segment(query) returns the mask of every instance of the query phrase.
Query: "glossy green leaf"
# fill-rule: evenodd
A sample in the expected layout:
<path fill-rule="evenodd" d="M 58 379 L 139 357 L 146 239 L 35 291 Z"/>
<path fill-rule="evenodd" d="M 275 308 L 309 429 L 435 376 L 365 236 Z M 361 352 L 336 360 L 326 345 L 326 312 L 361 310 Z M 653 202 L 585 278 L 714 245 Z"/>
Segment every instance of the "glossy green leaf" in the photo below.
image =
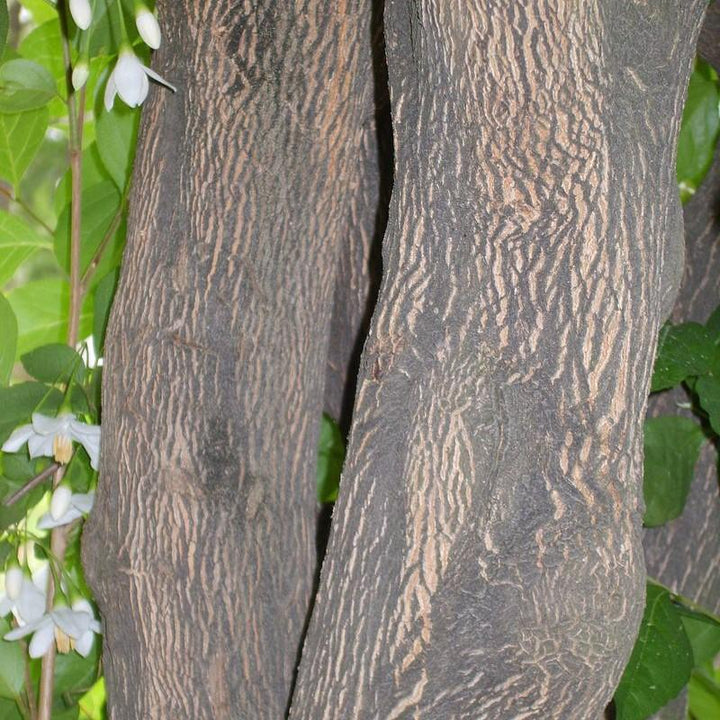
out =
<path fill-rule="evenodd" d="M 0 176 L 17 188 L 26 170 L 36 154 L 38 149 L 44 138 L 48 125 L 49 112 L 45 106 L 28 112 L 9 114 L 0 114 Z"/>
<path fill-rule="evenodd" d="M 22 355 L 21 361 L 27 373 L 32 377 L 43 382 L 52 383 L 68 383 L 71 377 L 75 378 L 76 382 L 83 382 L 86 370 L 84 362 L 78 353 L 67 345 L 62 343 L 52 343 L 34 349 Z"/>
<path fill-rule="evenodd" d="M 668 324 L 662 328 L 659 337 L 658 348 L 651 385 L 651 392 L 657 391 L 673 387 L 691 376 L 700 375 L 708 371 L 715 349 L 712 333 L 705 327 L 697 323 L 691 322 L 673 326 Z"/>
<path fill-rule="evenodd" d="M 70 290 L 67 281 L 54 278 L 48 278 L 43 280 L 30 282 L 13 290 L 6 295 L 15 313 L 18 323 L 19 332 L 17 353 L 21 355 L 41 345 L 52 343 L 61 343 L 66 341 Z M 80 316 L 80 338 L 87 338 L 92 330 L 92 296 L 88 295 Z"/>
<path fill-rule="evenodd" d="M 93 339 L 95 350 L 99 357 L 103 355 L 104 347 L 105 335 L 110 312 L 116 289 L 119 276 L 119 270 L 114 270 L 101 279 L 96 288 L 94 300 Z"/>
<path fill-rule="evenodd" d="M 0 293 L 0 386 L 7 386 L 11 375 L 15 360 L 18 330 L 15 316 L 9 303 L 4 296 Z"/>
<path fill-rule="evenodd" d="M 92 271 L 91 287 L 120 263 L 124 246 L 126 226 L 124 221 L 119 222 L 116 231 L 107 236 L 121 208 L 121 197 L 113 182 L 105 182 L 82 191 L 81 257 L 81 272 L 85 273 L 98 252 L 103 247 L 102 255 Z M 70 227 L 70 206 L 66 206 L 59 218 L 55 236 L 55 251 L 59 264 L 69 272 Z"/>
<path fill-rule="evenodd" d="M 646 506 L 644 522 L 647 527 L 659 526 L 680 515 L 684 507 L 686 501 L 700 449 L 705 438 L 700 426 L 691 419 L 677 416 L 663 416 L 646 420 L 644 428 L 644 451 L 645 455 L 643 492 Z"/>
<path fill-rule="evenodd" d="M 711 165 L 720 124 L 718 84 L 711 69 L 704 61 L 698 60 L 689 82 L 687 98 L 683 113 L 679 136 L 676 168 L 683 201 L 687 200 L 699 185 Z"/>
<path fill-rule="evenodd" d="M 679 615 L 674 608 L 668 590 L 653 583 L 648 583 L 646 605 L 638 637 L 631 656 L 615 694 L 616 720 L 645 720 L 678 694 L 689 680 L 693 664 L 692 650 Z"/>
<path fill-rule="evenodd" d="M 0 289 L 10 280 L 21 265 L 40 249 L 52 247 L 51 241 L 32 228 L 27 222 L 7 212 L 0 211 Z"/>
<path fill-rule="evenodd" d="M 57 95 L 56 82 L 49 70 L 43 66 L 25 59 L 12 59 L 0 65 L 0 113 L 14 113 L 23 112 L 45 106 L 52 99 Z"/>
<path fill-rule="evenodd" d="M 0 415 L 0 446 L 4 443 L 14 429 L 23 424 L 30 422 L 32 413 L 38 411 L 50 415 L 55 415 L 62 401 L 62 394 L 57 390 L 40 383 L 32 382 L 27 382 L 0 389 L 0 407 L 3 411 Z"/>
<path fill-rule="evenodd" d="M 317 468 L 317 495 L 320 503 L 334 502 L 337 498 L 341 473 L 345 454 L 345 449 L 342 435 L 336 423 L 327 414 L 323 414 L 321 421 Z"/>
<path fill-rule="evenodd" d="M 7 4 L 7 0 L 0 0 L 0 56 L 1 58 L 5 50 L 9 25 L 9 17 Z"/>
<path fill-rule="evenodd" d="M 128 183 L 135 151 L 140 114 L 139 109 L 131 109 L 119 104 L 110 112 L 103 111 L 97 120 L 96 127 L 96 134 L 98 147 L 102 161 L 119 189 L 123 191 Z"/>
<path fill-rule="evenodd" d="M 50 20 L 41 24 L 33 29 L 21 42 L 18 49 L 21 56 L 26 59 L 33 61 L 45 67 L 57 81 L 62 81 L 58 86 L 62 90 L 64 85 L 65 71 L 63 56 L 60 50 L 62 46 L 62 39 L 59 20 L 56 15 Z"/>
<path fill-rule="evenodd" d="M 39 25 L 57 16 L 57 13 L 52 3 L 51 3 L 46 0 L 19 0 L 20 5 L 26 8 L 32 15 L 34 22 Z"/>
<path fill-rule="evenodd" d="M 17 697 L 23 688 L 24 680 L 24 655 L 18 642 L 10 642 L 0 639 L 0 697 L 10 699 Z M 0 618 L 0 638 L 12 629 L 5 618 Z"/>
<path fill-rule="evenodd" d="M 700 404 L 707 414 L 711 427 L 716 434 L 720 435 L 720 348 L 718 348 L 711 364 L 708 374 L 700 377 L 694 385 L 694 390 L 697 394 Z"/>
<path fill-rule="evenodd" d="M 693 651 L 694 664 L 697 666 L 714 659 L 720 652 L 720 624 L 709 619 L 700 617 L 696 615 L 686 615 L 681 612 L 682 621 Z"/>

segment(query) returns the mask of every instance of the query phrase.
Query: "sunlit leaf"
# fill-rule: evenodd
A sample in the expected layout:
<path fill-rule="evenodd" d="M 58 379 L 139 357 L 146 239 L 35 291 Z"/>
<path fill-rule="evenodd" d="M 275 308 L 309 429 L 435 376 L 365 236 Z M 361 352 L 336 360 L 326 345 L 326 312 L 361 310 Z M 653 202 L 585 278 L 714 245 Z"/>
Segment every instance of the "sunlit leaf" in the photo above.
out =
<path fill-rule="evenodd" d="M 644 720 L 676 696 L 689 680 L 693 665 L 692 650 L 679 615 L 674 608 L 667 589 L 653 583 L 648 583 L 646 605 L 638 637 L 631 656 L 615 694 L 616 720 Z"/>
<path fill-rule="evenodd" d="M 7 0 L 0 0 L 0 56 L 1 58 L 5 50 L 9 25 L 9 17 L 7 4 Z"/>
<path fill-rule="evenodd" d="M 21 355 L 40 345 L 51 343 L 66 342 L 69 310 L 70 288 L 66 281 L 54 278 L 30 282 L 13 290 L 6 295 L 15 313 L 18 323 L 19 332 L 17 354 Z M 89 337 L 92 330 L 92 296 L 88 295 L 84 304 L 80 316 L 80 338 Z"/>
<path fill-rule="evenodd" d="M 663 416 L 646 420 L 644 428 L 644 451 L 645 455 L 643 492 L 646 508 L 644 519 L 645 525 L 649 527 L 660 525 L 680 515 L 684 507 L 693 477 L 694 469 L 704 437 L 701 427 L 691 419 L 678 416 Z"/>
<path fill-rule="evenodd" d="M 709 663 L 706 667 L 693 672 L 688 689 L 690 715 L 695 720 L 715 720 L 720 717 L 720 669 L 715 669 Z"/>
<path fill-rule="evenodd" d="M 17 188 L 27 168 L 34 157 L 44 138 L 47 129 L 49 113 L 45 106 L 28 112 L 9 114 L 0 114 L 0 176 Z"/>
<path fill-rule="evenodd" d="M 10 699 L 17 697 L 22 689 L 24 681 L 24 655 L 20 646 L 17 642 L 8 642 L 0 639 L 0 697 Z M 12 629 L 6 619 L 0 617 L 0 638 Z"/>
<path fill-rule="evenodd" d="M 78 703 L 80 712 L 77 720 L 104 720 L 105 716 L 106 695 L 104 678 L 100 678 L 80 699 Z"/>
<path fill-rule="evenodd" d="M 0 386 L 7 386 L 11 375 L 14 364 L 17 341 L 17 321 L 10 305 L 4 296 L 0 293 Z"/>
<path fill-rule="evenodd" d="M 0 211 L 0 289 L 13 277 L 17 268 L 39 250 L 45 248 L 52 248 L 51 241 L 32 228 L 28 223 L 21 219 L 4 211 Z"/>

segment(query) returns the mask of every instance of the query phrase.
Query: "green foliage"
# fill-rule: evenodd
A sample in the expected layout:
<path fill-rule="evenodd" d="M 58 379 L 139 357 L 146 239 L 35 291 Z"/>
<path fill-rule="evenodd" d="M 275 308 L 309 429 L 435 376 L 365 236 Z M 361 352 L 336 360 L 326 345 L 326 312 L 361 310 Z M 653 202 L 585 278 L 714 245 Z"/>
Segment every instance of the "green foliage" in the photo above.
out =
<path fill-rule="evenodd" d="M 0 113 L 18 113 L 43 107 L 57 94 L 56 82 L 51 73 L 43 66 L 31 61 L 23 59 L 15 59 L 6 62 L 0 66 Z"/>
<path fill-rule="evenodd" d="M 0 698 L 13 699 L 19 695 L 24 683 L 24 655 L 18 643 L 9 643 L 0 641 Z M 9 624 L 4 618 L 0 618 L 0 637 L 11 630 Z"/>
<path fill-rule="evenodd" d="M 662 329 L 659 336 L 657 354 L 651 386 L 651 393 L 673 387 L 691 376 L 697 376 L 707 373 L 716 350 L 713 335 L 705 326 L 692 322 L 674 326 L 668 323 Z"/>
<path fill-rule="evenodd" d="M 105 334 L 109 317 L 110 310 L 117 286 L 119 275 L 117 268 L 109 273 L 99 281 L 95 290 L 94 297 L 93 336 L 94 345 L 98 353 L 102 353 L 104 349 Z"/>
<path fill-rule="evenodd" d="M 693 665 L 692 649 L 681 620 L 666 589 L 653 583 L 648 583 L 646 605 L 639 634 L 630 659 L 615 694 L 616 720 L 643 720 L 650 716 L 678 694 L 689 680 Z"/>
<path fill-rule="evenodd" d="M 50 243 L 27 222 L 16 216 L 0 211 L 0 287 L 6 285 L 12 278 L 20 266 L 34 255 L 38 250 L 51 247 Z"/>
<path fill-rule="evenodd" d="M 105 167 L 120 191 L 124 192 L 130 176 L 136 143 L 140 116 L 139 111 L 121 107 L 109 112 L 102 111 L 97 121 L 96 128 L 97 142 L 101 158 Z"/>
<path fill-rule="evenodd" d="M 717 76 L 710 66 L 699 58 L 690 79 L 678 142 L 676 173 L 681 192 L 681 198 L 684 202 L 692 196 L 710 167 L 720 127 L 719 105 L 720 97 L 718 90 Z"/>
<path fill-rule="evenodd" d="M 37 152 L 45 136 L 49 120 L 49 113 L 47 107 L 43 107 L 25 112 L 0 115 L 0 176 L 10 182 L 17 189 L 24 174 Z"/>
<path fill-rule="evenodd" d="M 9 25 L 9 17 L 7 4 L 7 0 L 0 0 L 0 56 L 1 58 L 5 50 Z"/>
<path fill-rule="evenodd" d="M 664 416 L 647 420 L 644 429 L 644 495 L 646 507 L 644 518 L 644 524 L 649 527 L 661 525 L 679 516 L 684 508 L 700 449 L 705 438 L 703 431 L 697 423 L 687 418 L 678 416 Z"/>
<path fill-rule="evenodd" d="M 0 293 L 0 338 L 2 338 L 2 342 L 0 342 L 0 386 L 7 386 L 15 361 L 15 354 L 17 342 L 17 321 L 10 305 L 4 296 Z"/>
<path fill-rule="evenodd" d="M 337 498 L 341 473 L 345 455 L 345 447 L 342 435 L 336 423 L 327 414 L 323 414 L 321 422 L 317 466 L 317 494 L 319 502 L 324 503 L 334 502 Z"/>
<path fill-rule="evenodd" d="M 21 361 L 27 373 L 32 377 L 40 381 L 54 384 L 70 382 L 71 378 L 76 382 L 83 383 L 86 372 L 86 367 L 80 355 L 66 344 L 55 343 L 39 347 L 23 355 Z"/>

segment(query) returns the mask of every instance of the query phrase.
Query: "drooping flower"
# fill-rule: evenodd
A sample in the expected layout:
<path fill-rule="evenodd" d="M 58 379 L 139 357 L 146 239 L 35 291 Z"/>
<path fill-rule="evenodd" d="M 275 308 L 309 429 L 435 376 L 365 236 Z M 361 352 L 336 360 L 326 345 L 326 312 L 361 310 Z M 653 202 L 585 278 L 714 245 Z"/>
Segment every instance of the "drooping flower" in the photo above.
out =
<path fill-rule="evenodd" d="M 78 600 L 73 605 L 72 609 L 65 606 L 57 605 L 53 610 L 26 624 L 7 633 L 3 638 L 9 641 L 32 635 L 28 651 L 31 658 L 39 658 L 46 654 L 54 639 L 59 652 L 68 652 L 73 648 L 85 657 L 90 652 L 94 633 L 101 634 L 100 623 L 95 619 L 91 608 L 86 600 Z"/>
<path fill-rule="evenodd" d="M 78 441 L 88 453 L 92 468 L 98 470 L 100 435 L 100 426 L 83 423 L 72 414 L 66 413 L 54 418 L 33 412 L 31 424 L 23 425 L 15 430 L 1 448 L 5 452 L 15 452 L 27 442 L 31 458 L 42 456 L 52 457 L 61 464 L 67 463 L 72 456 L 72 441 Z"/>
<path fill-rule="evenodd" d="M 70 0 L 69 7 L 71 15 L 76 25 L 82 30 L 87 30 L 91 23 L 92 19 L 92 9 L 89 0 Z"/>
<path fill-rule="evenodd" d="M 154 14 L 142 3 L 137 3 L 135 11 L 135 19 L 137 29 L 143 41 L 152 49 L 158 49 L 161 44 L 161 31 L 157 20 Z"/>
<path fill-rule="evenodd" d="M 117 63 L 108 80 L 104 97 L 104 104 L 107 111 L 111 110 L 117 94 L 129 107 L 136 107 L 142 104 L 146 98 L 149 90 L 149 82 L 148 77 L 164 85 L 174 92 L 176 88 L 141 62 L 130 48 L 124 48 L 121 52 Z"/>
<path fill-rule="evenodd" d="M 20 625 L 32 622 L 42 617 L 45 612 L 46 598 L 44 589 L 47 585 L 47 572 L 42 572 L 31 582 L 19 567 L 12 567 L 5 572 L 5 594 L 0 597 L 0 617 L 4 617 L 11 611 Z"/>
<path fill-rule="evenodd" d="M 38 522 L 38 529 L 49 529 L 65 525 L 90 512 L 94 502 L 94 492 L 83 494 L 74 494 L 67 485 L 61 484 L 54 491 L 51 499 L 50 510 L 42 516 Z"/>

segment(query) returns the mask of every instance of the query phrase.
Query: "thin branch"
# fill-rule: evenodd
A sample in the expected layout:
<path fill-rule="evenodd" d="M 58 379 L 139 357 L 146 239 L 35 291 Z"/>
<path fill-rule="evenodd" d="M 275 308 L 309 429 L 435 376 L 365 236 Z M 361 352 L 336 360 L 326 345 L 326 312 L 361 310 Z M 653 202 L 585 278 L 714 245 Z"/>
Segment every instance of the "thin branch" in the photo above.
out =
<path fill-rule="evenodd" d="M 34 720 L 37 716 L 38 711 L 37 702 L 34 691 L 34 685 L 31 678 L 29 657 L 27 653 L 27 647 L 25 642 L 23 640 L 24 660 L 24 673 L 25 693 L 30 716 Z"/>
<path fill-rule="evenodd" d="M 57 463 L 53 463 L 30 480 L 21 488 L 4 499 L 3 504 L 6 506 L 11 506 L 29 492 L 39 485 L 56 471 L 61 466 Z"/>

